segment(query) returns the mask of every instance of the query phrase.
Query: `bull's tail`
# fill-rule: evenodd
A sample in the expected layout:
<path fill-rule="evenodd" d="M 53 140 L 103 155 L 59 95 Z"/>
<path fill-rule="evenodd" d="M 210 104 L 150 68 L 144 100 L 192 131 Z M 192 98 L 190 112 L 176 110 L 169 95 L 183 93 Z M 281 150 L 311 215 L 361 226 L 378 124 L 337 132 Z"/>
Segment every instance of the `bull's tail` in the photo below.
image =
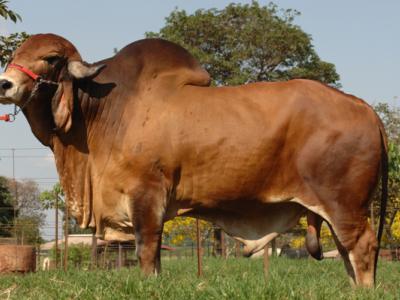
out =
<path fill-rule="evenodd" d="M 381 146 L 381 185 L 382 183 L 381 191 L 380 212 L 380 216 L 377 237 L 378 246 L 376 251 L 374 265 L 374 282 L 376 279 L 377 264 L 378 260 L 380 247 L 385 222 L 386 210 L 388 195 L 388 149 L 386 139 L 386 135 L 384 130 L 383 125 L 380 126 Z"/>

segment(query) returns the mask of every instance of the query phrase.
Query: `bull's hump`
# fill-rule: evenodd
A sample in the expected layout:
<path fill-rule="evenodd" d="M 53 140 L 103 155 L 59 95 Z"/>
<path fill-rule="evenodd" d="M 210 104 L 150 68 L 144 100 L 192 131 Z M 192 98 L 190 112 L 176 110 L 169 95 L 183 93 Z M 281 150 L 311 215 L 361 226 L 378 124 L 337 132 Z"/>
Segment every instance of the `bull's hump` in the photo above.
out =
<path fill-rule="evenodd" d="M 208 86 L 210 83 L 210 77 L 208 73 L 190 53 L 182 47 L 174 43 L 161 39 L 143 39 L 129 44 L 116 54 L 115 58 L 116 62 L 123 63 L 133 64 L 141 66 L 141 75 L 142 79 L 152 79 L 166 75 L 170 77 L 179 78 L 179 84 L 186 85 Z"/>

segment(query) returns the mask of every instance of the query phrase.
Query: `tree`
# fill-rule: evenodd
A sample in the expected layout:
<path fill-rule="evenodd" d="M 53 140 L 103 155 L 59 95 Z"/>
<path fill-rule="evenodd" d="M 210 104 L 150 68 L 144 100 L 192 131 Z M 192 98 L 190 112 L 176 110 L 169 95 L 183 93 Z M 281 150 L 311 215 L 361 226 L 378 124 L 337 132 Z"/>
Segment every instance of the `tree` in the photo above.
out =
<path fill-rule="evenodd" d="M 18 200 L 14 202 L 16 206 L 15 209 L 19 212 L 13 223 L 14 228 L 14 232 L 16 235 L 17 241 L 22 244 L 35 244 L 41 241 L 40 234 L 40 227 L 44 225 L 44 220 L 45 216 L 43 212 L 39 198 L 40 195 L 39 188 L 36 182 L 29 180 L 15 181 L 11 179 L 8 179 L 8 185 L 10 190 L 16 191 L 16 193 L 12 196 Z"/>
<path fill-rule="evenodd" d="M 179 217 L 164 223 L 163 237 L 164 241 L 173 245 L 180 246 L 188 243 L 193 244 L 196 240 L 196 219 L 189 217 Z M 205 221 L 200 220 L 200 229 L 203 237 L 208 236 L 212 228 L 211 224 Z"/>
<path fill-rule="evenodd" d="M 72 244 L 68 245 L 68 265 L 72 265 L 75 267 L 82 267 L 82 265 L 86 267 L 88 266 L 91 260 L 91 247 L 82 243 L 78 243 L 80 244 Z M 59 254 L 57 254 L 55 246 L 51 248 L 50 252 L 50 256 L 55 262 L 59 256 Z M 61 242 L 60 249 L 64 249 L 65 244 Z"/>
<path fill-rule="evenodd" d="M 272 3 L 267 6 L 261 6 L 255 0 L 250 4 L 231 4 L 221 10 L 214 9 L 204 10 L 198 10 L 190 16 L 183 10 L 174 10 L 166 19 L 166 24 L 158 33 L 152 32 L 145 33 L 147 37 L 159 37 L 178 43 L 194 55 L 203 65 L 210 74 L 214 85 L 234 85 L 258 81 L 277 81 L 295 78 L 306 78 L 318 80 L 334 86 L 339 86 L 339 77 L 333 64 L 321 60 L 317 54 L 311 42 L 311 37 L 292 21 L 300 14 L 293 9 L 282 10 Z"/>
<path fill-rule="evenodd" d="M 17 198 L 16 207 L 19 213 L 19 216 L 36 216 L 39 218 L 43 218 L 44 216 L 40 199 L 40 193 L 38 185 L 35 181 L 29 180 L 14 181 L 13 179 L 9 179 L 8 183 L 10 190 L 15 190 L 15 183 L 17 186 Z"/>
<path fill-rule="evenodd" d="M 25 31 L 20 33 L 14 33 L 7 36 L 0 36 L 0 66 L 3 67 L 9 62 L 15 49 L 19 47 L 23 41 L 25 41 L 29 36 Z M 9 19 L 15 23 L 22 20 L 19 15 L 8 8 L 8 1 L 4 0 L 0 0 L 0 16 L 7 20 Z"/>
<path fill-rule="evenodd" d="M 18 21 L 18 20 L 21 21 L 21 17 L 16 13 L 10 10 L 7 5 L 9 1 L 5 0 L 0 0 L 0 16 L 7 20 L 7 19 L 11 19 L 14 23 Z"/>
<path fill-rule="evenodd" d="M 7 178 L 0 176 L 0 237 L 11 237 L 12 233 L 11 229 L 14 217 L 14 213 L 13 198 L 10 191 Z"/>
<path fill-rule="evenodd" d="M 397 231 L 400 225 L 395 222 L 400 222 L 400 161 L 400 107 L 391 106 L 386 103 L 379 103 L 374 106 L 374 110 L 378 113 L 386 130 L 388 138 L 389 176 L 388 183 L 389 187 L 388 202 L 387 207 L 385 235 L 385 241 L 391 243 L 400 243 L 400 235 Z M 372 205 L 372 210 L 374 216 L 379 216 L 380 202 L 379 200 L 381 191 L 380 186 L 376 191 Z"/>
<path fill-rule="evenodd" d="M 39 198 L 41 202 L 42 207 L 47 210 L 48 209 L 55 209 L 58 204 L 58 208 L 63 210 L 65 206 L 64 201 L 64 193 L 60 184 L 61 183 L 56 183 L 51 190 L 46 190 L 41 193 Z M 58 201 L 57 205 L 56 203 L 57 199 Z"/>
<path fill-rule="evenodd" d="M 56 209 L 56 199 L 59 199 L 57 204 L 59 210 L 65 211 L 65 199 L 63 190 L 60 183 L 56 183 L 51 190 L 47 190 L 42 192 L 40 196 L 40 200 L 43 208 L 47 210 L 50 209 Z M 77 223 L 75 219 L 71 218 L 70 217 L 68 226 L 69 228 L 68 232 L 71 234 L 92 233 L 92 229 L 81 229 Z M 63 225 L 65 220 L 63 216 Z M 64 224 L 63 227 L 64 229 Z"/>

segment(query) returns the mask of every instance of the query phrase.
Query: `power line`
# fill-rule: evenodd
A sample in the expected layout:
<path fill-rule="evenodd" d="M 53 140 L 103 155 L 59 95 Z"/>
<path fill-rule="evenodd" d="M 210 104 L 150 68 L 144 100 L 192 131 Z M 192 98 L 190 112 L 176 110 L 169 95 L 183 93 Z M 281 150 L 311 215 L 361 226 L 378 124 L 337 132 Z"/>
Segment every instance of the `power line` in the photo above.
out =
<path fill-rule="evenodd" d="M 60 178 L 56 177 L 18 177 L 15 179 L 20 180 L 30 180 L 34 181 L 39 180 L 57 180 Z"/>
<path fill-rule="evenodd" d="M 18 155 L 14 156 L 14 158 L 52 158 L 55 156 L 51 155 Z M 4 155 L 0 156 L 0 158 L 13 158 L 13 156 L 11 155 Z"/>
<path fill-rule="evenodd" d="M 0 148 L 1 151 L 9 150 L 7 151 L 15 150 L 19 151 L 20 150 L 49 150 L 50 152 L 50 148 L 42 147 L 12 147 L 10 148 Z"/>

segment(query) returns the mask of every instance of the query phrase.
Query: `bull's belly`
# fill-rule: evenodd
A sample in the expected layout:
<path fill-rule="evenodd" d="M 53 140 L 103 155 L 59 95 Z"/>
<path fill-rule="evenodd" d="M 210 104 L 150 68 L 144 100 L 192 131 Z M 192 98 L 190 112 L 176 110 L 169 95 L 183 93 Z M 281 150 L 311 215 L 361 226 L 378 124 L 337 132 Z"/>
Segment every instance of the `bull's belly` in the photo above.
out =
<path fill-rule="evenodd" d="M 306 209 L 301 205 L 291 202 L 283 202 L 285 203 L 263 204 L 250 205 L 253 203 L 247 203 L 247 207 L 237 204 L 233 206 L 222 205 L 223 208 L 201 208 L 181 210 L 179 214 L 196 217 L 209 221 L 220 227 L 228 234 L 241 242 L 245 245 L 244 251 L 249 255 L 263 249 L 265 245 L 278 235 L 287 231 L 296 225 L 300 217 L 305 213 Z"/>

